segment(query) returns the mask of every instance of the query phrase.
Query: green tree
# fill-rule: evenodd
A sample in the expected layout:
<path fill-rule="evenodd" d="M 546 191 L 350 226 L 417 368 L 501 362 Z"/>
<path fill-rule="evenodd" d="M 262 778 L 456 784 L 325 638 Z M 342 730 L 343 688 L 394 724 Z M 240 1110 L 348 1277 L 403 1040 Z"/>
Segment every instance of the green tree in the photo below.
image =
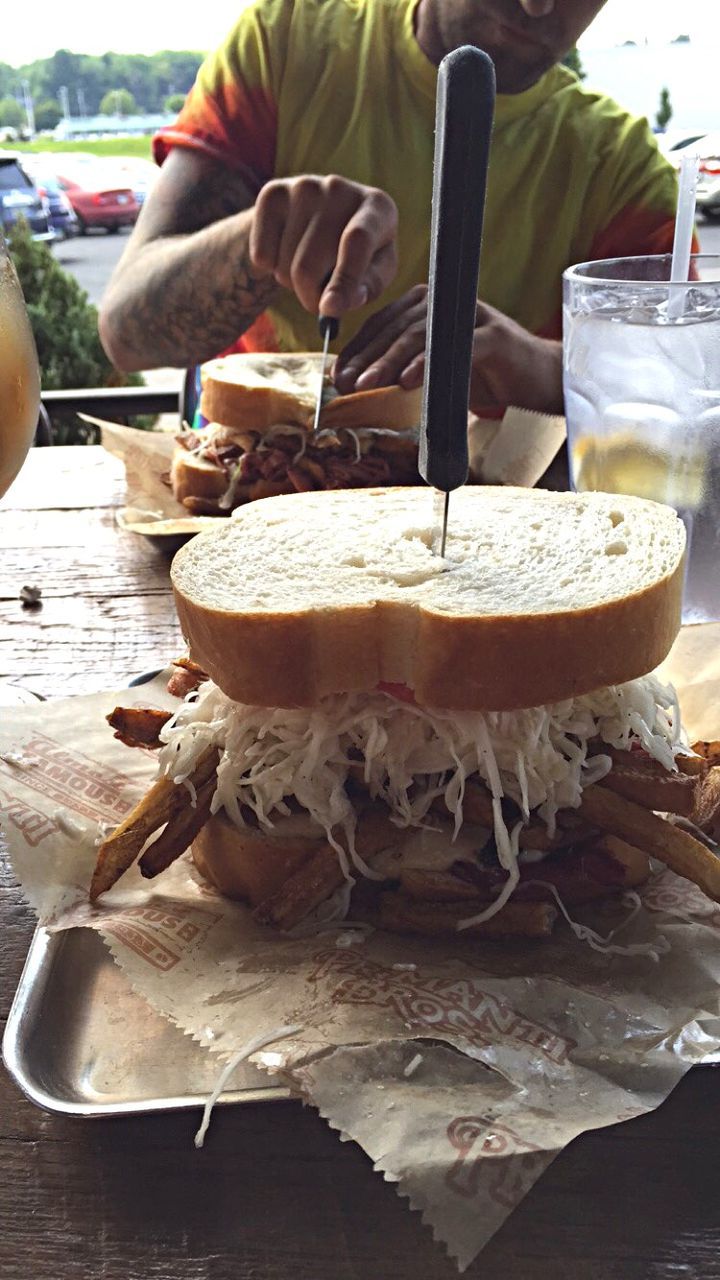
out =
<path fill-rule="evenodd" d="M 16 129 L 20 127 L 24 122 L 24 111 L 14 97 L 7 96 L 0 101 L 0 126 Z"/>
<path fill-rule="evenodd" d="M 137 105 L 134 96 L 128 89 L 121 88 L 109 91 L 104 96 L 100 104 L 100 114 L 126 116 L 137 113 Z"/>
<path fill-rule="evenodd" d="M 35 125 L 37 131 L 48 131 L 54 129 L 61 119 L 63 114 L 59 103 L 52 99 L 45 99 L 36 104 L 35 109 Z"/>
<path fill-rule="evenodd" d="M 568 51 L 568 52 L 562 60 L 563 64 L 576 74 L 579 80 L 583 80 L 587 77 L 583 68 L 579 52 L 576 45 Z"/>
<path fill-rule="evenodd" d="M 73 53 L 66 49 L 60 49 L 50 58 L 36 60 L 17 69 L 0 61 L 0 99 L 9 96 L 20 98 L 22 91 L 22 80 L 27 81 L 35 102 L 48 99 L 59 100 L 61 88 L 67 88 L 73 113 L 97 113 L 104 96 L 113 90 L 125 89 L 132 93 L 141 111 L 161 111 L 166 97 L 176 93 L 186 94 L 192 86 L 203 56 L 199 53 L 187 51 L 164 51 L 151 55 L 133 55 L 108 52 L 98 56 Z"/>
<path fill-rule="evenodd" d="M 656 125 L 659 130 L 664 131 L 672 117 L 673 113 L 673 109 L 671 103 L 669 90 L 666 86 L 662 86 L 660 94 L 659 106 L 656 115 Z"/>
<path fill-rule="evenodd" d="M 34 241 L 24 220 L 14 224 L 8 238 L 8 246 L 22 288 L 35 341 L 45 390 L 142 384 L 144 380 L 139 374 L 125 375 L 116 370 L 107 357 L 100 342 L 97 325 L 97 311 L 75 279 L 61 268 L 47 244 Z M 56 444 L 96 443 L 98 432 L 68 411 L 51 415 Z"/>
<path fill-rule="evenodd" d="M 180 112 L 184 105 L 186 99 L 186 95 L 181 93 L 173 93 L 166 97 L 163 105 L 166 112 L 175 114 Z"/>
<path fill-rule="evenodd" d="M 6 63 L 0 62 L 0 99 L 10 95 L 14 90 L 16 78 L 16 71 Z"/>

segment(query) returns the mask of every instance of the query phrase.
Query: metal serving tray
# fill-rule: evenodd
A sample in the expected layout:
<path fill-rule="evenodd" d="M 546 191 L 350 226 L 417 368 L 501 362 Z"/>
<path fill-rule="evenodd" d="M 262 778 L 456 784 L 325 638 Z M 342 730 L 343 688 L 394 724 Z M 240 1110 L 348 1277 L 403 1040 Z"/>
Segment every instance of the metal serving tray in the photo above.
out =
<path fill-rule="evenodd" d="M 203 1106 L 215 1084 L 223 1062 L 158 1015 L 133 990 L 96 933 L 89 929 L 75 929 L 52 935 L 40 927 L 35 933 L 3 1037 L 3 1059 L 9 1072 L 29 1100 L 51 1112 L 84 1117 L 105 1117 Z M 222 1094 L 222 1104 L 287 1100 L 289 1091 L 269 1082 L 267 1075 L 246 1063 L 237 1067 L 233 1089 Z"/>

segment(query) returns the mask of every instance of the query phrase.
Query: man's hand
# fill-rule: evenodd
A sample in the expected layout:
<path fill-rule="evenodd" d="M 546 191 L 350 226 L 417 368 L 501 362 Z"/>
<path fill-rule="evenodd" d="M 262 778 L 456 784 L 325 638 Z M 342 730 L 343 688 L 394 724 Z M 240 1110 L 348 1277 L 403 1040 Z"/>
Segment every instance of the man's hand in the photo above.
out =
<path fill-rule="evenodd" d="M 385 192 L 333 175 L 324 177 L 306 176 L 271 181 L 262 188 L 256 200 L 249 242 L 250 260 L 254 270 L 272 275 L 279 284 L 294 292 L 307 311 L 338 317 L 348 310 L 356 309 L 377 298 L 394 277 L 397 264 L 396 242 L 397 210 L 394 201 Z"/>
<path fill-rule="evenodd" d="M 484 411 L 511 404 L 543 412 L 561 413 L 563 409 L 562 384 L 562 346 L 560 342 L 536 337 L 494 308 L 478 301 L 474 331 L 470 399 L 470 409 L 481 417 Z M 420 386 L 423 378 L 426 340 L 427 286 L 419 285 L 371 317 L 336 359 L 334 378 L 338 390 L 343 393 L 395 384 L 411 389 Z"/>
<path fill-rule="evenodd" d="M 378 297 L 396 274 L 397 209 L 385 192 L 337 177 L 306 176 L 270 181 L 257 194 L 254 185 L 219 161 L 191 148 L 175 147 L 166 159 L 111 281 L 100 311 L 100 332 L 105 349 L 119 369 L 131 370 L 166 365 L 188 367 L 210 359 L 235 342 L 276 299 L 281 286 L 295 291 L 305 308 L 337 317 Z"/>

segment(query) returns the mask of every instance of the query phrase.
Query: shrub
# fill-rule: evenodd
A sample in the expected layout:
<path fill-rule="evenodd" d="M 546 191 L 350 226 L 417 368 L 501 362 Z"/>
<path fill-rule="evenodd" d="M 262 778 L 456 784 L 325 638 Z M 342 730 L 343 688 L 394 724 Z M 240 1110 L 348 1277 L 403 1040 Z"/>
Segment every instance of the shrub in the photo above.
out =
<path fill-rule="evenodd" d="M 22 220 L 15 224 L 8 238 L 8 246 L 22 288 L 37 349 L 43 390 L 141 385 L 145 382 L 140 374 L 121 374 L 109 361 L 101 345 L 97 324 L 97 311 L 73 276 L 63 270 L 47 244 L 33 240 L 26 222 Z M 75 413 L 54 411 L 51 415 L 54 439 L 57 444 L 84 444 L 97 442 L 99 434 L 96 428 L 80 420 Z M 145 419 L 140 425 L 149 426 L 151 420 Z"/>

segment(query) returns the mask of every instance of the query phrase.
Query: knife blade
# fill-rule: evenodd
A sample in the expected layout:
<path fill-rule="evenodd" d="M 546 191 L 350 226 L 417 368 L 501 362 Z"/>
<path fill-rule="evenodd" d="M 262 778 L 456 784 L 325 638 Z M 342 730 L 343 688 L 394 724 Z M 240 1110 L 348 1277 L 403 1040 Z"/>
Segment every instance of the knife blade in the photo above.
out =
<path fill-rule="evenodd" d="M 463 46 L 449 53 L 440 63 L 437 87 L 426 349 L 420 436 L 419 467 L 422 477 L 435 488 L 434 519 L 441 527 L 432 549 L 445 557 L 450 493 L 466 482 L 469 467 L 467 429 L 471 365 L 488 163 L 495 97 L 494 65 L 486 53 L 472 46 Z"/>
<path fill-rule="evenodd" d="M 315 409 L 313 428 L 313 434 L 318 431 L 323 400 L 324 382 L 327 366 L 330 341 L 334 340 L 339 330 L 339 323 L 337 318 L 319 315 L 318 324 L 323 341 L 322 359 L 318 392 Z"/>

